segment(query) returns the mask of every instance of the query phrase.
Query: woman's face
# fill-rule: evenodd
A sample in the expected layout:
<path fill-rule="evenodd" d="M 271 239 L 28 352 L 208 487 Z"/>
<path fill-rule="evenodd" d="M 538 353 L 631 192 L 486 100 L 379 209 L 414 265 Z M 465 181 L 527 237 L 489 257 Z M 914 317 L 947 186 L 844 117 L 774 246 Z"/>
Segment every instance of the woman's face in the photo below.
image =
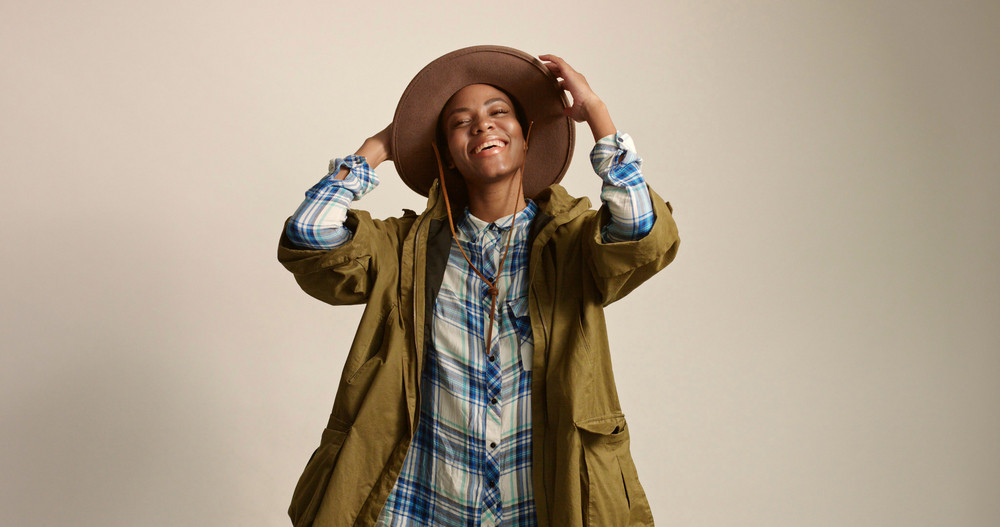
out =
<path fill-rule="evenodd" d="M 464 87 L 453 95 L 446 104 L 441 115 L 441 125 L 447 142 L 451 161 L 470 186 L 504 180 L 514 175 L 522 166 L 525 155 L 523 132 L 515 114 L 513 104 L 503 92 L 491 86 L 483 84 L 475 84 Z"/>

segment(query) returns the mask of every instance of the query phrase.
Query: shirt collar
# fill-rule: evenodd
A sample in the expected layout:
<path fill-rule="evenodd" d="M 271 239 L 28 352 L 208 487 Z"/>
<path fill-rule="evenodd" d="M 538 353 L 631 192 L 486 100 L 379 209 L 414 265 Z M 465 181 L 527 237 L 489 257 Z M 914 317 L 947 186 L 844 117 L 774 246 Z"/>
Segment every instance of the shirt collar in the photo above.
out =
<path fill-rule="evenodd" d="M 493 225 L 499 231 L 503 231 L 510 228 L 512 223 L 516 224 L 515 235 L 524 230 L 531 222 L 538 211 L 538 207 L 533 200 L 528 199 L 525 208 L 515 214 L 508 215 L 498 219 L 491 223 L 487 222 L 476 217 L 470 213 L 468 207 L 464 209 L 462 221 L 458 225 L 459 231 L 468 239 L 475 239 L 486 229 Z"/>

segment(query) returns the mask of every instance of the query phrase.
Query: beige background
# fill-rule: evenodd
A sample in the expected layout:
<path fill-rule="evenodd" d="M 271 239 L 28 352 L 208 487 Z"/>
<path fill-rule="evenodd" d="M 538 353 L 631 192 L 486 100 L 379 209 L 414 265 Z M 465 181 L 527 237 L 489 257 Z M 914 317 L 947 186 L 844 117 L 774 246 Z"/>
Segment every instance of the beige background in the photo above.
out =
<path fill-rule="evenodd" d="M 633 453 L 658 523 L 671 526 L 1000 526 L 1000 216 L 995 210 L 1000 194 L 1000 5 L 996 2 L 834 2 L 794 1 L 413 3 L 325 2 L 34 2 L 3 0 L 0 11 L 0 172 L 3 176 L 0 347 L 0 525 L 207 526 L 286 525 L 285 509 L 299 473 L 319 439 L 360 310 L 328 307 L 302 294 L 274 258 L 280 226 L 333 157 L 349 153 L 391 119 L 399 94 L 422 65 L 451 49 L 486 42 L 563 55 L 608 103 L 618 127 L 634 135 L 649 182 L 673 203 L 683 242 L 676 262 L 608 312 L 622 403 L 633 430 Z M 363 204 L 379 217 L 424 205 L 385 164 L 382 184 Z M 583 125 L 568 188 L 597 200 L 600 182 L 588 167 L 589 133 Z"/>

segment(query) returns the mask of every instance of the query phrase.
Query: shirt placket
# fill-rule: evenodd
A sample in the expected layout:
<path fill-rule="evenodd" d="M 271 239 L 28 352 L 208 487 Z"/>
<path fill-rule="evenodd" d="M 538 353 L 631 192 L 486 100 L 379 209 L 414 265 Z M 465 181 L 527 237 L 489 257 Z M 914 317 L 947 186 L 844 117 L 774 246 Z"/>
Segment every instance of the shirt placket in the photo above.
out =
<path fill-rule="evenodd" d="M 498 295 L 490 348 L 486 353 L 484 373 L 485 399 L 486 406 L 485 417 L 484 450 L 485 454 L 484 471 L 484 508 L 482 522 L 482 527 L 493 527 L 501 524 L 502 514 L 502 497 L 500 491 L 500 466 L 499 445 L 502 434 L 502 418 L 503 402 L 501 398 L 502 386 L 501 351 L 499 331 L 501 295 Z M 501 255 L 501 231 L 493 223 L 481 231 L 480 244 L 484 266 L 483 273 L 488 279 L 495 279 Z M 480 304 L 483 309 L 487 326 L 492 301 L 487 284 L 482 284 L 480 290 Z M 502 277 L 497 283 L 497 287 L 503 292 Z"/>

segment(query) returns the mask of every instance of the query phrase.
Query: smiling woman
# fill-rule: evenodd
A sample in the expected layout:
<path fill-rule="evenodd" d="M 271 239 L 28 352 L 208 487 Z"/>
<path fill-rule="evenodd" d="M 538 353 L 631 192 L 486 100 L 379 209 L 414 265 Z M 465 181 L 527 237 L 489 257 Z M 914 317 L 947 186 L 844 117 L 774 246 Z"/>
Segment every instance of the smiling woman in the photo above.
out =
<path fill-rule="evenodd" d="M 624 296 L 674 259 L 679 242 L 670 206 L 646 185 L 631 137 L 615 129 L 606 106 L 581 75 L 554 54 L 535 57 L 508 47 L 480 46 L 454 51 L 430 63 L 412 80 L 399 102 L 393 123 L 364 142 L 355 154 L 331 161 L 329 174 L 310 190 L 283 230 L 277 256 L 308 294 L 332 304 L 366 303 L 322 442 L 302 473 L 289 513 L 295 526 L 542 525 L 585 526 L 652 525 L 652 516 L 630 454 L 628 430 L 615 387 L 603 307 Z M 349 206 L 379 184 L 373 168 L 391 158 L 406 184 L 429 199 L 423 213 L 379 220 Z M 593 211 L 588 200 L 571 198 L 558 183 L 568 167 L 574 145 L 574 122 L 587 122 L 596 140 L 590 157 L 601 184 L 602 209 Z"/>
<path fill-rule="evenodd" d="M 458 171 L 465 183 L 470 213 L 490 223 L 507 214 L 515 213 L 524 208 L 523 192 L 512 192 L 521 182 L 527 146 L 522 128 L 514 112 L 514 104 L 508 96 L 493 86 L 482 84 L 474 84 L 462 88 L 451 97 L 442 111 L 441 124 L 446 141 L 448 165 Z"/>

